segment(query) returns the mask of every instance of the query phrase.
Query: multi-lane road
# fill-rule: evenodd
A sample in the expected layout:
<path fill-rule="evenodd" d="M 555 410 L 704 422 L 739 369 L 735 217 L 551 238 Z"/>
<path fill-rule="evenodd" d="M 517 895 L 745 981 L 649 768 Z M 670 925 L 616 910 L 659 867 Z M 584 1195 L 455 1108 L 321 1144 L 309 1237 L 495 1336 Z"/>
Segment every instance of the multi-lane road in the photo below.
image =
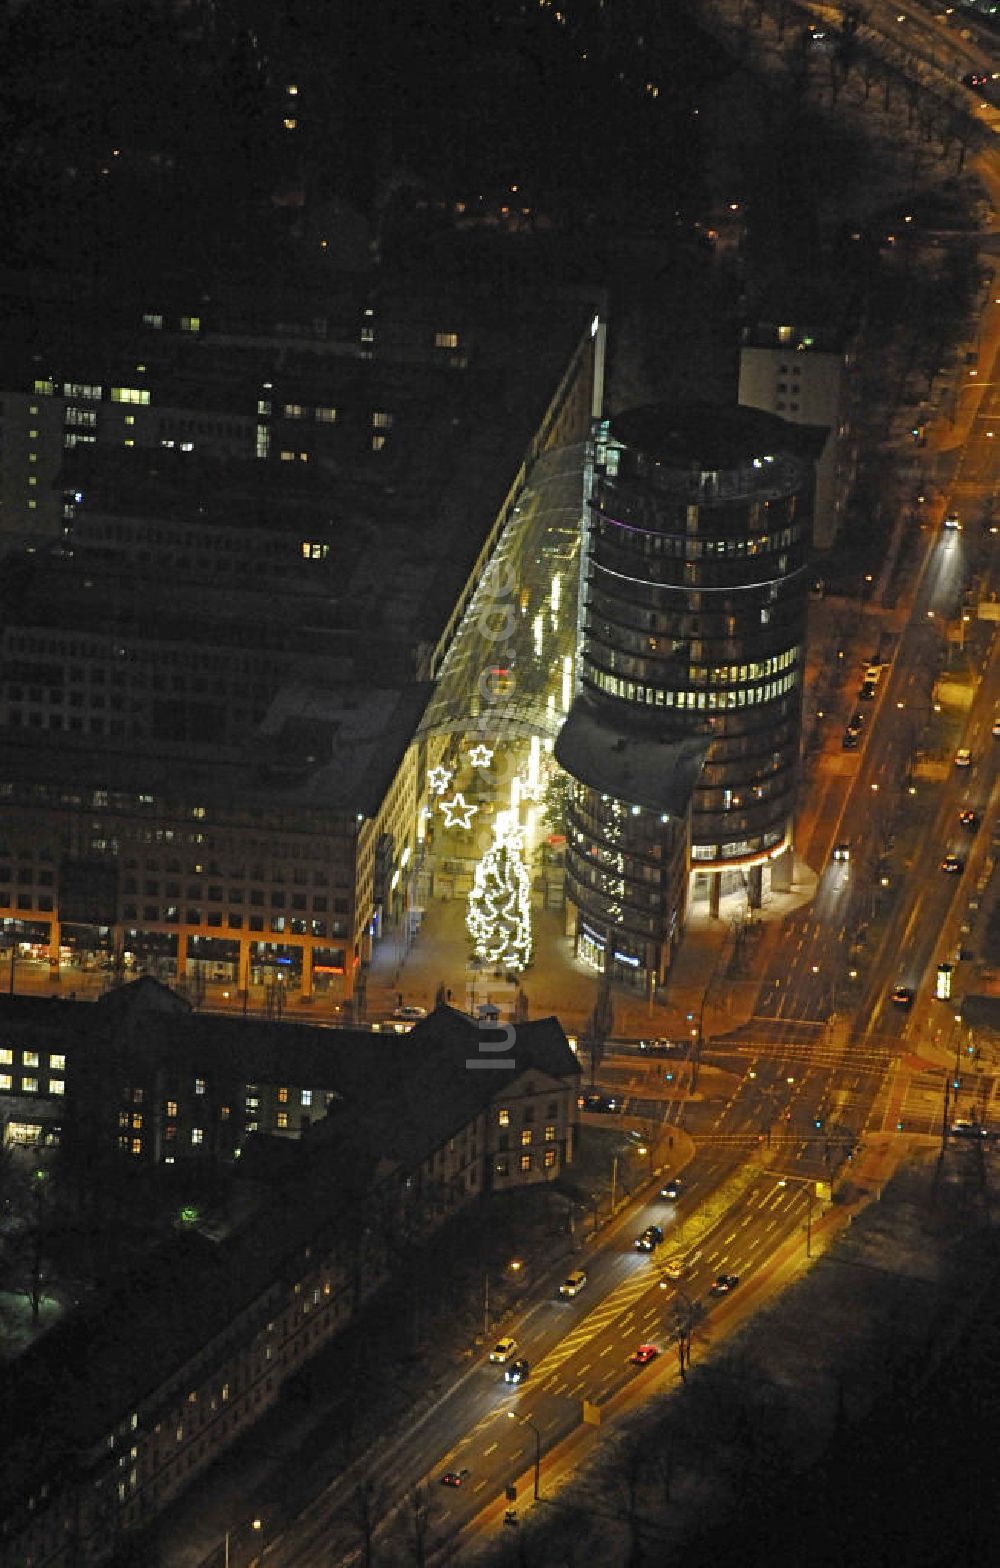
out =
<path fill-rule="evenodd" d="M 942 1016 L 931 985 L 938 961 L 955 953 L 970 891 L 984 875 L 998 801 L 992 724 L 1000 693 L 1000 655 L 987 625 L 971 624 L 953 672 L 962 718 L 952 731 L 972 755 L 968 768 L 940 757 L 939 778 L 917 786 L 933 793 L 933 804 L 908 865 L 894 867 L 893 905 L 876 949 L 860 958 L 858 986 L 847 987 L 861 850 L 872 835 L 873 804 L 892 795 L 904 833 L 916 713 L 926 719 L 930 690 L 948 669 L 945 630 L 961 614 L 975 529 L 992 494 L 994 439 L 1000 439 L 999 364 L 993 362 L 955 474 L 953 504 L 963 511 L 963 529 L 945 529 L 936 509 L 925 526 L 923 558 L 907 616 L 867 717 L 860 750 L 843 754 L 835 730 L 819 762 L 807 858 L 820 872 L 815 898 L 786 922 L 780 947 L 762 981 L 756 1017 L 745 1031 L 704 1043 L 699 1100 L 673 1100 L 663 1078 L 671 1063 L 622 1049 L 606 1062 L 607 1087 L 626 1094 L 627 1121 L 682 1118 L 697 1147 L 678 1203 L 652 1197 L 623 1214 L 578 1260 L 587 1268 L 588 1283 L 572 1301 L 552 1295 L 535 1303 L 513 1330 L 531 1370 L 526 1383 L 512 1388 L 486 1358 L 473 1366 L 416 1426 L 379 1450 L 367 1464 L 366 1480 L 384 1500 L 379 1529 L 390 1532 L 417 1507 L 429 1542 L 452 1539 L 493 1506 L 513 1477 L 531 1472 L 536 1440 L 541 1457 L 580 1429 L 586 1404 L 600 1406 L 629 1386 L 640 1392 L 675 1375 L 671 1343 L 678 1307 L 703 1302 L 710 1334 L 736 1305 L 767 1293 L 773 1258 L 790 1237 L 804 1238 L 818 1189 L 875 1131 L 941 1132 L 947 1072 L 928 1021 Z M 355 1558 L 358 1531 L 344 1513 L 355 1475 L 333 1486 L 281 1544 L 280 1561 L 294 1568 Z M 660 1225 L 666 1238 L 652 1255 L 637 1252 L 633 1239 L 649 1223 Z M 739 1276 L 739 1286 L 719 1302 L 708 1293 L 720 1272 Z M 893 1005 L 890 990 L 902 982 L 916 992 L 912 1012 Z M 962 809 L 974 809 L 983 821 L 978 835 L 964 833 L 958 819 Z M 628 1358 L 645 1342 L 661 1352 L 648 1366 L 635 1367 Z M 947 852 L 961 853 L 965 870 L 952 876 L 939 868 Z M 663 1265 L 677 1255 L 685 1260 L 682 1279 L 668 1279 Z M 832 845 L 846 840 L 853 848 L 848 862 L 832 860 Z M 440 1484 L 446 1470 L 463 1476 L 459 1488 Z"/>

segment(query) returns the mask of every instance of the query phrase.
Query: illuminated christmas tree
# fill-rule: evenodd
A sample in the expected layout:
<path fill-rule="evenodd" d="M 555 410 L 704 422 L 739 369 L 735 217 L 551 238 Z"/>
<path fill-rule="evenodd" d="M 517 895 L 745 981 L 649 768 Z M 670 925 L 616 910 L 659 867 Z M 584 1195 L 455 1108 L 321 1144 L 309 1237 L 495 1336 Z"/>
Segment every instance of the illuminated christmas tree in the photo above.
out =
<path fill-rule="evenodd" d="M 476 956 L 484 963 L 503 966 L 506 970 L 521 971 L 527 966 L 531 955 L 530 883 L 523 856 L 523 835 L 512 812 L 498 813 L 494 829 L 494 841 L 478 865 L 468 902 L 467 923 Z"/>

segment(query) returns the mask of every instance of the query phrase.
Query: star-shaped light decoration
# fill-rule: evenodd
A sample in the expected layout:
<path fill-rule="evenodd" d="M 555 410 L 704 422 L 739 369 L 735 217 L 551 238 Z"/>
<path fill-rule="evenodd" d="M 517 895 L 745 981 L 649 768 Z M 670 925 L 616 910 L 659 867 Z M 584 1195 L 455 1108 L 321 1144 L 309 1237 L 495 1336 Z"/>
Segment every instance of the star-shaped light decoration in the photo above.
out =
<path fill-rule="evenodd" d="M 471 767 L 475 769 L 484 769 L 488 767 L 494 754 L 494 750 L 483 744 L 478 744 L 469 749 L 468 758 Z"/>
<path fill-rule="evenodd" d="M 542 793 L 542 789 L 540 784 L 534 783 L 526 779 L 522 779 L 520 785 L 520 796 L 523 801 L 528 802 L 536 802 L 541 799 Z"/>
<path fill-rule="evenodd" d="M 449 786 L 453 777 L 453 773 L 443 766 L 439 765 L 428 770 L 428 787 L 433 794 L 443 795 Z"/>
<path fill-rule="evenodd" d="M 445 814 L 445 828 L 459 827 L 465 830 L 471 830 L 471 819 L 478 809 L 476 803 L 467 803 L 461 792 L 457 792 L 451 801 L 440 800 L 439 804 L 440 808 Z"/>

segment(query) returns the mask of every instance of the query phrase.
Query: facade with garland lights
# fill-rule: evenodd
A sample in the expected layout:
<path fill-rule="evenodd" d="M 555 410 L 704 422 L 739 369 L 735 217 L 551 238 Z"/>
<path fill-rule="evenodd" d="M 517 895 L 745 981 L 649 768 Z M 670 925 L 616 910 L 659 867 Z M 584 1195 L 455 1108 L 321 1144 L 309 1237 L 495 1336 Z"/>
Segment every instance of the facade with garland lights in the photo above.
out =
<path fill-rule="evenodd" d="M 344 280 L 336 313 L 330 284 L 319 324 L 313 297 L 210 302 L 198 317 L 107 318 L 83 341 L 52 311 L 5 364 L 3 439 L 39 447 L 16 495 L 5 490 L 0 599 L 0 939 L 20 961 L 47 961 L 55 978 L 63 961 L 185 982 L 313 997 L 362 1007 L 366 964 L 385 929 L 411 931 L 428 886 L 421 864 L 429 822 L 464 852 L 476 806 L 427 786 L 449 742 L 421 730 L 422 717 L 494 556 L 509 537 L 520 560 L 519 499 L 548 454 L 582 446 L 601 398 L 604 332 L 597 299 L 448 290 L 382 275 Z M 478 690 L 481 662 L 447 704 L 451 734 L 476 728 L 467 692 Z M 350 339 L 350 322 L 364 322 L 360 344 Z M 59 550 L 40 551 L 38 537 L 59 541 Z"/>
<path fill-rule="evenodd" d="M 807 598 L 806 570 L 811 543 L 810 466 L 797 433 L 777 417 L 747 408 L 640 407 L 597 425 L 594 479 L 581 585 L 577 701 L 556 752 L 577 784 L 570 827 L 568 895 L 578 914 L 578 945 L 598 940 L 589 955 L 596 961 L 625 899 L 609 896 L 607 869 L 639 893 L 652 873 L 635 838 L 645 803 L 656 804 L 654 755 L 662 747 L 660 800 L 671 782 L 690 788 L 689 896 L 706 897 L 717 915 L 722 892 L 744 888 L 752 906 L 761 899 L 764 870 L 782 860 L 779 876 L 790 872 L 800 735 Z M 700 748 L 701 762 L 693 777 L 672 748 L 686 743 Z M 621 761 L 616 786 L 595 784 L 616 754 Z M 666 897 L 657 912 L 674 922 L 676 903 Z M 623 766 L 642 738 L 644 763 Z"/>

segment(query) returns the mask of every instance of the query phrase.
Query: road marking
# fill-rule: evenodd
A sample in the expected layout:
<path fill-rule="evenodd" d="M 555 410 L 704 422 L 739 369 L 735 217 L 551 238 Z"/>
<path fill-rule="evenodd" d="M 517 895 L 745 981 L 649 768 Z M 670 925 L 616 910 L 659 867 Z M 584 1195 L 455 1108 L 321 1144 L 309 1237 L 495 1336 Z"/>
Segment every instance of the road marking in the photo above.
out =
<path fill-rule="evenodd" d="M 499 1447 L 499 1442 L 497 1440 L 484 1451 L 484 1457 L 487 1457 Z"/>
<path fill-rule="evenodd" d="M 607 1355 L 611 1353 L 614 1348 L 613 1344 L 609 1344 L 605 1349 L 600 1352 L 599 1359 L 601 1359 Z"/>

